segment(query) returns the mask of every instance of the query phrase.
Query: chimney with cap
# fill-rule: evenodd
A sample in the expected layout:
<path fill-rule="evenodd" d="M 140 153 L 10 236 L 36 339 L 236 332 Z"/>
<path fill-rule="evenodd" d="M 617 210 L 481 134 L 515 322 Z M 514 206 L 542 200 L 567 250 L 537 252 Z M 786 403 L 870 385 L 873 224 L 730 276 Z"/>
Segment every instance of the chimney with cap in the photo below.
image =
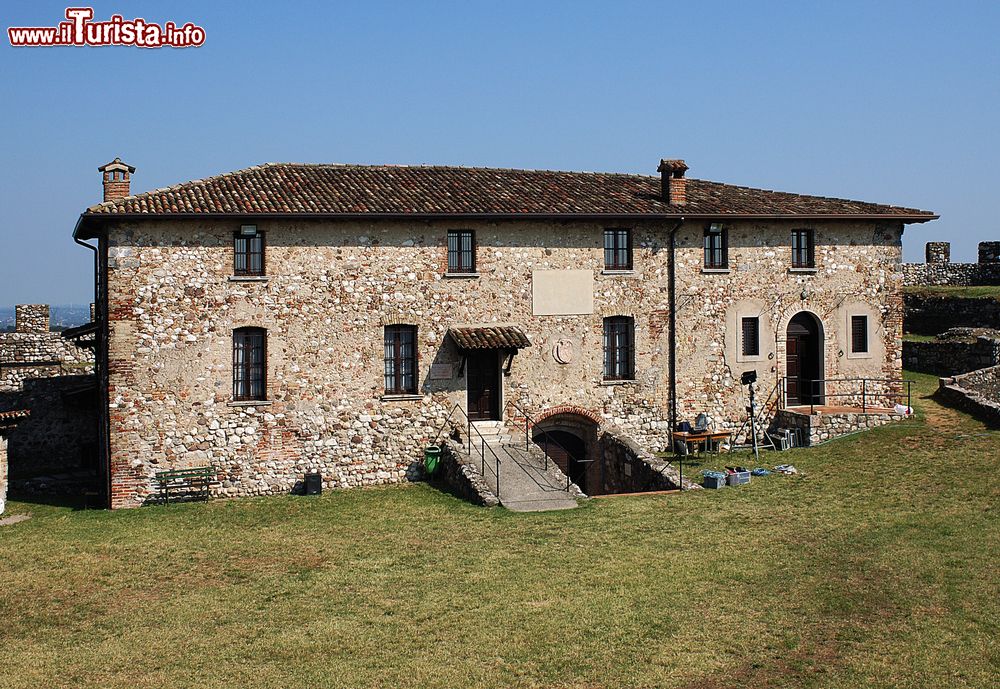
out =
<path fill-rule="evenodd" d="M 104 202 L 116 201 L 128 196 L 130 192 L 130 175 L 135 172 L 135 168 L 122 162 L 117 156 L 113 161 L 97 168 L 103 175 Z"/>
<path fill-rule="evenodd" d="M 686 183 L 685 172 L 689 169 L 683 160 L 676 159 L 672 160 L 661 159 L 658 169 L 661 175 L 661 192 L 663 200 L 672 206 L 686 206 Z"/>

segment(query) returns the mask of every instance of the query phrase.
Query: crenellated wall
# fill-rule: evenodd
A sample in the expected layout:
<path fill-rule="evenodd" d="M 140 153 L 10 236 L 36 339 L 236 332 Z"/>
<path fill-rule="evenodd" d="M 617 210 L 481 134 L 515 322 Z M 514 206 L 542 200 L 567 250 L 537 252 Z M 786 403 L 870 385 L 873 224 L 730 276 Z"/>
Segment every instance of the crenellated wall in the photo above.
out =
<path fill-rule="evenodd" d="M 926 263 L 904 263 L 902 267 L 905 286 L 987 286 L 1000 285 L 1000 241 L 979 242 L 977 263 L 951 263 L 950 258 L 950 242 L 928 242 L 925 249 Z"/>

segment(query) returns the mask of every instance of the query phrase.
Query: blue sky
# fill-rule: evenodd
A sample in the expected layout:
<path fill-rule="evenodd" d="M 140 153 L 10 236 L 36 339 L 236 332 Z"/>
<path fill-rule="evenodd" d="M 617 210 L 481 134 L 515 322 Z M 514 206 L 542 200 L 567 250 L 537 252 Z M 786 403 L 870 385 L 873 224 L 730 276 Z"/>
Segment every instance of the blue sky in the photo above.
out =
<path fill-rule="evenodd" d="M 695 178 L 906 205 L 937 211 L 943 219 L 906 229 L 905 258 L 918 260 L 925 240 L 951 240 L 954 260 L 975 260 L 977 241 L 1000 238 L 1000 219 L 993 210 L 1000 185 L 1000 2 L 542 2 L 128 2 L 94 2 L 97 20 L 117 13 L 156 22 L 195 22 L 208 31 L 204 47 L 184 50 L 121 48 L 21 48 L 1 47 L 3 153 L 0 175 L 0 302 L 88 302 L 91 294 L 90 253 L 72 243 L 70 234 L 79 212 L 101 198 L 97 166 L 117 156 L 138 168 L 131 189 L 142 191 L 267 161 L 444 164 L 654 173 L 660 157 L 685 157 Z M 55 25 L 63 16 L 65 2 L 4 2 L 2 26 Z"/>

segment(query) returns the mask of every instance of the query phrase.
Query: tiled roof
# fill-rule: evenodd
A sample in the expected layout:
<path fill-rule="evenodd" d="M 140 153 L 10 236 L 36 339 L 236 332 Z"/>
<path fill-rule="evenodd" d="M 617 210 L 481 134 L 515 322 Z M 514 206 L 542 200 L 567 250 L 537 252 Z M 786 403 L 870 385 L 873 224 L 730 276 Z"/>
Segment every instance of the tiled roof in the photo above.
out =
<path fill-rule="evenodd" d="M 30 410 L 14 410 L 8 411 L 0 412 L 0 428 L 12 426 L 22 419 L 30 416 Z"/>
<path fill-rule="evenodd" d="M 904 217 L 918 222 L 935 218 L 932 212 L 894 206 L 749 188 L 688 178 L 686 206 L 672 206 L 662 200 L 660 177 L 606 173 L 424 166 L 382 166 L 270 163 L 92 206 L 83 216 L 88 219 L 111 214 L 295 214 L 350 215 L 364 214 L 419 215 L 484 214 L 509 216 L 530 215 L 567 215 L 782 216 L 786 215 L 825 216 L 851 215 Z"/>
<path fill-rule="evenodd" d="M 532 346 L 527 337 L 519 328 L 512 326 L 493 326 L 491 327 L 466 327 L 450 328 L 449 333 L 461 350 L 487 349 L 520 349 Z"/>

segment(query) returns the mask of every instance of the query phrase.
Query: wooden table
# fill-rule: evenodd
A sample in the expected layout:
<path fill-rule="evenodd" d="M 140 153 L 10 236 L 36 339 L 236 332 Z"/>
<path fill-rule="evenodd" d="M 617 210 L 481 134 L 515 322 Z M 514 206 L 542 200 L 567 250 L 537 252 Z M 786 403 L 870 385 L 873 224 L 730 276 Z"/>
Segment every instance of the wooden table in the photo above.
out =
<path fill-rule="evenodd" d="M 704 431 L 706 432 L 677 432 L 673 433 L 673 437 L 674 441 L 679 440 L 684 442 L 689 454 L 692 446 L 701 447 L 703 451 L 718 453 L 721 441 L 730 439 L 731 433 L 722 431 L 718 432 Z"/>

